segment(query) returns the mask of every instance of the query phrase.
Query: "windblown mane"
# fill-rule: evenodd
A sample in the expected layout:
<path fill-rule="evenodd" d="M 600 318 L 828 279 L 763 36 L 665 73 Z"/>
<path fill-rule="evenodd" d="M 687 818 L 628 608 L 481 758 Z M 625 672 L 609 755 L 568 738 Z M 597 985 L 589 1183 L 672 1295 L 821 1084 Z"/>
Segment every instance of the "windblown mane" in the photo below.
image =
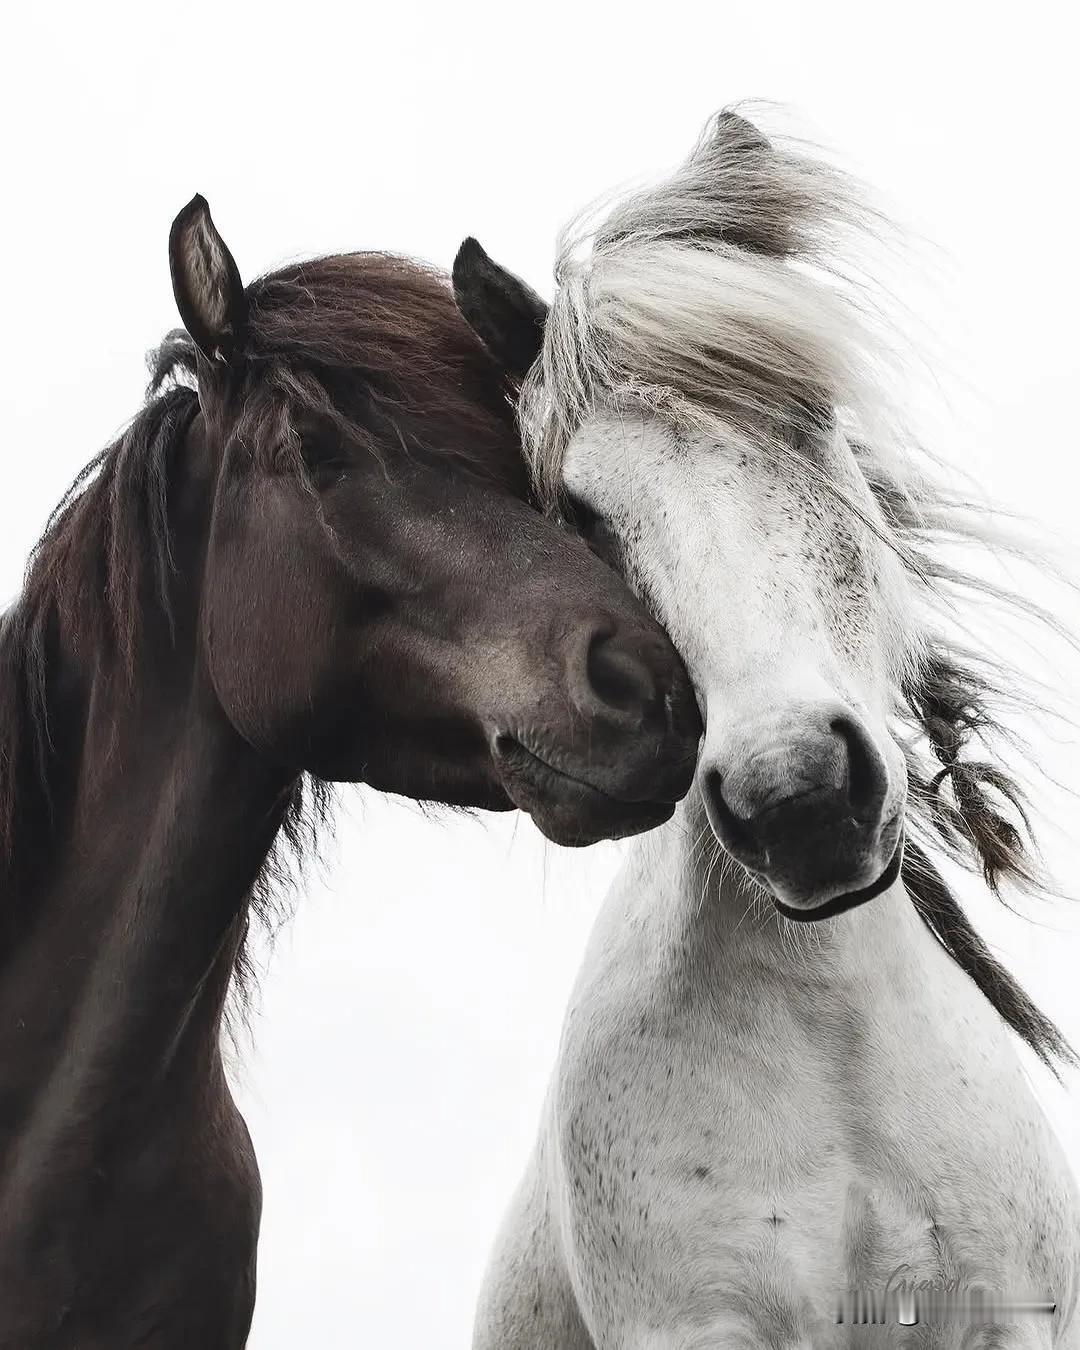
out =
<path fill-rule="evenodd" d="M 245 336 L 245 398 L 236 432 L 253 456 L 281 471 L 305 474 L 296 425 L 306 414 L 331 419 L 351 439 L 388 461 L 396 455 L 454 455 L 458 467 L 482 477 L 514 482 L 524 478 L 511 398 L 504 376 L 460 317 L 445 276 L 407 259 L 371 253 L 324 257 L 278 270 L 248 286 L 249 322 Z M 151 377 L 146 403 L 119 438 L 90 461 L 56 508 L 28 563 L 22 595 L 0 619 L 0 893 L 5 897 L 0 924 L 12 923 L 20 894 L 30 889 L 40 854 L 42 823 L 50 818 L 53 753 L 49 724 L 50 689 L 60 651 L 97 656 L 97 678 L 133 681 L 144 645 L 171 631 L 174 579 L 169 495 L 177 479 L 178 455 L 198 408 L 196 350 L 185 332 L 176 331 L 149 358 Z M 302 853 L 326 811 L 329 787 L 311 778 L 299 781 L 279 840 L 287 847 L 272 854 L 252 898 L 256 912 L 266 913 L 289 871 L 288 852 Z"/>
<path fill-rule="evenodd" d="M 1011 884 L 1036 894 L 1048 889 L 1037 865 L 1024 793 L 997 753 L 1009 736 L 1004 711 L 1024 679 L 987 652 L 962 652 L 949 632 L 957 600 L 986 594 L 1061 633 L 1061 625 L 1037 607 L 947 560 L 955 545 L 971 542 L 994 546 L 985 511 L 942 487 L 895 410 L 896 362 L 861 264 L 863 242 L 887 223 L 863 201 L 856 183 L 796 145 L 772 142 L 737 112 L 723 111 L 711 122 L 687 163 L 659 186 L 625 196 L 597 225 L 580 221 L 560 239 L 556 294 L 546 325 L 543 353 L 526 382 L 520 408 L 525 441 L 541 492 L 549 502 L 557 497 L 566 447 L 596 406 L 648 407 L 723 439 L 733 434 L 774 453 L 799 445 L 802 436 L 846 435 L 879 508 L 877 519 L 844 499 L 919 579 L 920 631 L 905 670 L 897 675 L 895 735 L 907 753 L 910 781 L 904 882 L 920 917 L 951 957 L 968 973 L 1004 1019 L 1049 1066 L 1076 1060 L 1064 1037 L 988 950 L 934 865 L 935 852 L 980 872 L 994 893 Z"/>

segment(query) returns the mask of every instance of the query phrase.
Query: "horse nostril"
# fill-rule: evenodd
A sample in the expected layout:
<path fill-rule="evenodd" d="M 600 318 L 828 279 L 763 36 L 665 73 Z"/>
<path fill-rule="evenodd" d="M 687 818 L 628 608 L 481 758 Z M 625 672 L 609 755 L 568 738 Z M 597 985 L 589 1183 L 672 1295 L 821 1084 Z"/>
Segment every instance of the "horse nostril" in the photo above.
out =
<path fill-rule="evenodd" d="M 652 672 L 640 657 L 620 644 L 616 636 L 598 632 L 589 642 L 586 660 L 586 676 L 591 693 L 600 703 L 617 712 L 645 712 L 659 702 L 658 690 Z"/>
<path fill-rule="evenodd" d="M 751 847 L 753 843 L 752 833 L 747 822 L 739 819 L 724 797 L 722 775 L 717 769 L 709 769 L 703 774 L 702 789 L 707 815 L 716 837 L 728 847 L 734 849 Z"/>
<path fill-rule="evenodd" d="M 880 808 L 887 790 L 886 774 L 883 763 L 867 732 L 856 719 L 840 715 L 831 721 L 831 729 L 843 742 L 846 750 L 847 768 L 846 784 L 848 801 L 855 816 L 864 818 L 874 815 Z"/>

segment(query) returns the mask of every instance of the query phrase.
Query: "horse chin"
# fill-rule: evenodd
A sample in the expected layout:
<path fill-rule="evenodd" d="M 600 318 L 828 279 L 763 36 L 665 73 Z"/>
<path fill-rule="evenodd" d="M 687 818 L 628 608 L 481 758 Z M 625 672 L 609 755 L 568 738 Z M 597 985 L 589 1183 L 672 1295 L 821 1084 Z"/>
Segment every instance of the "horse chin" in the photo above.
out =
<path fill-rule="evenodd" d="M 594 785 L 555 768 L 529 751 L 517 741 L 499 737 L 493 751 L 497 771 L 506 793 L 515 805 L 530 815 L 543 834 L 554 843 L 569 847 L 584 847 L 600 841 L 624 838 L 652 829 L 670 819 L 676 809 L 673 801 L 638 801 L 617 799 Z"/>
<path fill-rule="evenodd" d="M 867 903 L 891 888 L 900 879 L 904 855 L 904 836 L 902 830 L 889 860 L 876 878 L 868 883 L 857 887 L 844 889 L 832 894 L 826 893 L 824 898 L 812 897 L 808 902 L 801 897 L 799 903 L 790 903 L 776 886 L 766 880 L 773 893 L 775 907 L 784 917 L 795 922 L 812 923 L 835 917 Z"/>
<path fill-rule="evenodd" d="M 614 840 L 630 837 L 653 829 L 669 820 L 675 811 L 675 803 L 639 804 L 617 803 L 608 798 L 606 804 L 590 814 L 580 806 L 560 803 L 539 803 L 526 808 L 543 834 L 554 843 L 567 847 L 584 847 L 605 840 Z"/>

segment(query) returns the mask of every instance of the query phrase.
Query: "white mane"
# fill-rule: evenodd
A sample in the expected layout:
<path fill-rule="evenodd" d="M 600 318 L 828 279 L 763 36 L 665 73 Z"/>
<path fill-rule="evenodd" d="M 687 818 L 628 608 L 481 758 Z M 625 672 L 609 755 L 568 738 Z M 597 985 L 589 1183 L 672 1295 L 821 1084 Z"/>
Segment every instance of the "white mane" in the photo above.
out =
<path fill-rule="evenodd" d="M 886 223 L 864 200 L 856 182 L 793 143 L 771 142 L 739 114 L 724 110 L 713 119 L 688 161 L 664 183 L 626 196 L 594 227 L 578 222 L 560 240 L 556 274 L 559 286 L 547 320 L 543 353 L 524 385 L 521 406 L 523 434 L 538 482 L 548 500 L 556 498 L 567 445 L 580 426 L 599 409 L 643 405 L 722 439 L 734 434 L 770 452 L 797 455 L 801 472 L 816 472 L 801 440 L 838 427 L 846 437 L 881 513 L 863 520 L 904 562 L 914 576 L 919 630 L 909 669 L 897 683 L 895 736 L 909 754 L 909 851 L 904 880 L 923 919 L 1004 1016 L 1045 1059 L 1068 1056 L 1062 1037 L 990 955 L 929 860 L 934 848 L 981 872 L 992 889 L 1007 881 L 1037 892 L 1046 888 L 1029 850 L 1025 795 L 1000 758 L 1010 739 L 1002 713 L 1017 702 L 1025 680 L 988 653 L 958 648 L 955 617 L 978 595 L 994 599 L 1068 637 L 1050 614 L 949 560 L 956 543 L 999 544 L 999 531 L 985 510 L 940 487 L 897 409 L 900 371 L 891 337 L 859 261 Z"/>
<path fill-rule="evenodd" d="M 888 349 L 868 319 L 865 291 L 851 269 L 852 257 L 878 220 L 846 176 L 820 162 L 769 142 L 739 115 L 724 111 L 712 121 L 687 163 L 665 183 L 621 200 L 597 229 L 578 221 L 560 240 L 556 273 L 560 287 L 548 318 L 543 359 L 524 392 L 525 428 L 541 480 L 551 484 L 570 436 L 598 402 L 645 401 L 696 423 L 718 416 L 754 438 L 774 437 L 778 425 L 820 429 L 822 419 L 838 412 L 856 439 L 895 440 L 895 416 L 889 409 L 889 386 L 894 383 Z"/>

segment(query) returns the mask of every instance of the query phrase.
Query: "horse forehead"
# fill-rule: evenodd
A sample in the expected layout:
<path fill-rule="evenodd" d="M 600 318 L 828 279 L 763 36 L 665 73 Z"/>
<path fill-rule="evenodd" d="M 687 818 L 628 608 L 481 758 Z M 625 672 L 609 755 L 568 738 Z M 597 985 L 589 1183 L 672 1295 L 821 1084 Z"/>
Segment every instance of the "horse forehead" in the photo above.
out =
<path fill-rule="evenodd" d="M 684 447 L 672 428 L 661 419 L 645 411 L 629 411 L 622 413 L 600 412 L 583 425 L 569 442 L 563 465 L 563 480 L 570 488 L 591 486 L 612 492 L 625 485 L 629 489 L 634 482 L 644 476 L 658 477 L 665 467 L 674 467 Z"/>
<path fill-rule="evenodd" d="M 566 487 L 610 516 L 624 532 L 624 545 L 673 533 L 676 545 L 703 560 L 716 554 L 743 559 L 766 584 L 767 595 L 813 592 L 826 609 L 868 602 L 866 542 L 851 516 L 839 506 L 830 483 L 846 489 L 845 468 L 830 445 L 796 447 L 780 441 L 749 440 L 715 429 L 688 428 L 648 410 L 596 414 L 570 441 L 562 471 Z M 772 568 L 777 556 L 798 559 L 799 567 Z"/>
<path fill-rule="evenodd" d="M 681 427 L 674 421 L 646 411 L 619 416 L 602 415 L 587 423 L 569 443 L 563 467 L 563 481 L 568 489 L 608 505 L 616 516 L 654 516 L 656 506 L 679 501 L 691 508 L 683 527 L 697 525 L 708 534 L 716 511 L 737 515 L 747 526 L 758 526 L 765 537 L 785 536 L 796 527 L 802 536 L 800 551 L 809 558 L 848 548 L 852 530 L 822 479 L 822 468 L 800 460 L 800 453 L 782 444 L 744 443 L 733 435 Z"/>

